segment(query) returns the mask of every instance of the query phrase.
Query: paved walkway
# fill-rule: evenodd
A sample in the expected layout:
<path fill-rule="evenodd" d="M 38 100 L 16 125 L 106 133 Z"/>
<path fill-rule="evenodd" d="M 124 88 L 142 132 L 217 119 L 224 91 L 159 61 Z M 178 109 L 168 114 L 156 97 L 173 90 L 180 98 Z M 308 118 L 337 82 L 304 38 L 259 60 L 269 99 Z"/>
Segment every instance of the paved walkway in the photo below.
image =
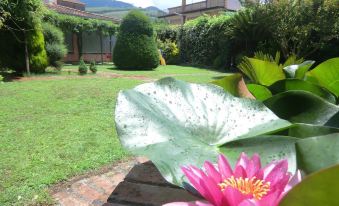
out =
<path fill-rule="evenodd" d="M 66 182 L 61 183 L 53 187 L 51 190 L 52 195 L 56 202 L 56 206 L 100 206 L 106 203 L 107 199 L 112 192 L 119 183 L 123 180 L 126 175 L 134 165 L 145 162 L 147 160 L 143 158 L 133 158 L 116 164 L 116 165 L 103 169 L 103 171 L 74 178 Z"/>

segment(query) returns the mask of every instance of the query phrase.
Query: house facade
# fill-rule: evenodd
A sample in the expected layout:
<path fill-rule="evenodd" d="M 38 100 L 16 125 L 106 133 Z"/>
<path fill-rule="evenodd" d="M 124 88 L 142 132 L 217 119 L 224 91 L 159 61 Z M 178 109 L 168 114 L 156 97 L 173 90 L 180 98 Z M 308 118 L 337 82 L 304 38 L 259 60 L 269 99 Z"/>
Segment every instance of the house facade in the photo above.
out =
<path fill-rule="evenodd" d="M 100 35 L 95 32 L 84 32 L 82 35 L 82 50 L 81 54 L 82 58 L 86 61 L 90 61 L 94 60 L 98 62 L 103 61 L 107 62 L 112 60 L 112 53 L 116 40 L 115 36 L 103 36 L 100 41 Z M 61 14 L 75 16 L 80 17 L 86 19 L 97 19 L 102 20 L 111 21 L 118 24 L 120 20 L 105 16 L 85 11 L 86 5 L 78 0 L 45 0 L 45 4 L 48 8 L 57 12 Z M 68 52 L 66 56 L 63 61 L 66 62 L 78 62 L 80 57 L 79 51 L 78 38 L 76 34 L 69 32 L 65 32 L 65 44 L 67 47 Z M 103 46 L 101 49 L 101 40 Z"/>
<path fill-rule="evenodd" d="M 168 14 L 159 17 L 159 18 L 164 19 L 170 23 L 171 24 L 182 24 L 186 21 L 189 20 L 194 19 L 204 14 L 213 15 L 217 15 L 224 11 L 236 11 L 240 9 L 241 9 L 241 5 L 239 1 L 240 0 L 207 0 L 190 4 L 186 4 L 186 0 L 182 0 L 182 5 L 176 7 L 168 8 Z"/>

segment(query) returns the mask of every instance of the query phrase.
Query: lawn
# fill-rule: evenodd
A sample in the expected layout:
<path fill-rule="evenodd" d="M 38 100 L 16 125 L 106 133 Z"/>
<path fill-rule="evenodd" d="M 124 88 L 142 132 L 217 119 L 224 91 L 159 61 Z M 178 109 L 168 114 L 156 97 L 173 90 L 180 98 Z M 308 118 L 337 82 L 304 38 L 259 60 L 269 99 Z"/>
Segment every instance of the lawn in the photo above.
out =
<path fill-rule="evenodd" d="M 161 67 L 154 71 L 119 71 L 110 66 L 99 66 L 99 72 L 116 73 L 125 75 L 125 78 L 105 78 L 93 75 L 86 76 L 91 78 L 72 78 L 41 80 L 35 80 L 20 82 L 12 82 L 0 84 L 0 156 L 0 205 L 47 204 L 52 203 L 47 189 L 51 185 L 79 174 L 111 164 L 129 155 L 120 147 L 115 130 L 113 118 L 113 111 L 117 94 L 122 89 L 128 89 L 144 82 L 141 80 L 128 78 L 129 75 L 141 75 L 153 79 L 169 76 L 193 82 L 207 82 L 225 74 L 198 68 L 171 66 Z M 76 76 L 76 66 L 67 66 L 60 76 Z"/>

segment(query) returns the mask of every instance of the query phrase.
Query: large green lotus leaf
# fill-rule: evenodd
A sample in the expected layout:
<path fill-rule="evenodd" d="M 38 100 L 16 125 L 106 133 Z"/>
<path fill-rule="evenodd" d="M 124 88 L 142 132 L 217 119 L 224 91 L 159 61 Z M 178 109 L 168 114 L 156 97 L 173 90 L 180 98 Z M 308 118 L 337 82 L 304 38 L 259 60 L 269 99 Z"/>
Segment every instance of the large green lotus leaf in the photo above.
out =
<path fill-rule="evenodd" d="M 206 160 L 215 160 L 218 152 L 218 146 L 238 139 L 251 137 L 283 129 L 291 125 L 289 122 L 280 119 L 260 102 L 251 99 L 237 98 L 226 92 L 220 87 L 213 85 L 190 84 L 170 78 L 165 78 L 153 83 L 149 83 L 138 86 L 134 89 L 120 92 L 118 98 L 115 113 L 115 118 L 118 135 L 123 146 L 135 154 L 149 157 L 156 165 L 167 180 L 175 184 L 181 184 L 182 176 L 179 166 L 190 164 L 201 165 Z"/>
<path fill-rule="evenodd" d="M 269 108 L 277 115 L 281 118 L 288 120 L 294 123 L 302 123 L 319 125 L 323 125 L 335 115 L 339 111 L 339 107 L 335 105 L 330 103 L 322 98 L 313 94 L 309 92 L 303 91 L 285 91 L 287 92 L 280 93 L 264 101 L 264 104 Z"/>
<path fill-rule="evenodd" d="M 275 83 L 269 87 L 270 91 L 274 94 L 281 93 L 286 91 L 297 90 L 307 91 L 314 94 L 319 96 L 334 104 L 336 103 L 336 97 L 329 92 L 325 89 L 319 86 L 303 80 L 295 79 L 284 79 L 286 80 L 282 80 Z"/>
<path fill-rule="evenodd" d="M 305 172 L 310 173 L 339 163 L 339 133 L 332 134 L 321 136 L 312 137 L 300 140 L 296 144 L 299 159 L 298 160 L 299 168 L 303 169 Z"/>
<path fill-rule="evenodd" d="M 236 74 L 231 74 L 224 77 L 220 79 L 216 80 L 210 83 L 223 87 L 225 91 L 226 91 L 230 93 L 234 96 L 239 97 L 245 97 L 249 98 L 254 99 L 254 97 L 248 90 L 245 83 L 243 78 L 241 74 L 239 73 L 234 73 Z"/>
<path fill-rule="evenodd" d="M 280 80 L 285 79 L 285 75 L 283 71 L 276 63 L 252 58 L 246 58 L 245 70 L 244 68 L 243 70 L 243 66 L 239 65 L 239 69 L 241 69 L 248 76 L 257 83 L 261 84 L 262 85 L 269 86 L 275 82 Z"/>
<path fill-rule="evenodd" d="M 273 96 L 270 90 L 266 87 L 261 85 L 255 84 L 247 84 L 247 87 L 248 89 L 257 100 L 263 101 Z"/>
<path fill-rule="evenodd" d="M 317 66 L 317 67 L 309 72 L 307 76 L 307 80 L 314 82 L 316 81 L 319 84 L 327 89 L 333 93 L 338 97 L 339 97 L 339 57 L 335 58 L 333 58 L 326 61 Z"/>
<path fill-rule="evenodd" d="M 305 77 L 306 72 L 308 71 L 315 62 L 316 61 L 306 61 L 301 64 L 297 65 L 291 65 L 284 68 L 283 69 L 287 75 L 287 76 L 291 78 L 304 79 Z"/>
<path fill-rule="evenodd" d="M 327 121 L 325 125 L 331 127 L 339 128 L 339 112 L 337 112 L 336 115 L 334 115 L 331 119 Z"/>
<path fill-rule="evenodd" d="M 226 155 L 230 160 L 233 165 L 239 156 L 239 153 L 246 152 L 246 154 L 251 155 L 256 153 L 260 155 L 262 164 L 265 165 L 275 160 L 287 159 L 289 163 L 289 170 L 294 173 L 297 167 L 296 162 L 296 156 L 295 143 L 298 139 L 293 137 L 279 136 L 271 136 L 268 135 L 264 136 L 260 136 L 237 140 L 227 143 L 220 147 L 220 152 Z"/>
<path fill-rule="evenodd" d="M 323 126 L 307 124 L 295 123 L 297 124 L 294 124 L 290 127 L 282 131 L 280 131 L 276 133 L 273 134 L 276 135 L 282 135 L 299 138 L 305 138 L 317 136 L 326 135 L 334 133 L 339 133 L 339 128 L 336 128 L 327 126 Z"/>
<path fill-rule="evenodd" d="M 339 182 L 338 184 L 339 176 L 339 164 L 330 168 L 325 169 L 306 177 L 303 181 L 290 190 L 280 203 L 279 206 L 335 206 L 339 205 L 339 200 L 338 196 L 339 192 Z"/>

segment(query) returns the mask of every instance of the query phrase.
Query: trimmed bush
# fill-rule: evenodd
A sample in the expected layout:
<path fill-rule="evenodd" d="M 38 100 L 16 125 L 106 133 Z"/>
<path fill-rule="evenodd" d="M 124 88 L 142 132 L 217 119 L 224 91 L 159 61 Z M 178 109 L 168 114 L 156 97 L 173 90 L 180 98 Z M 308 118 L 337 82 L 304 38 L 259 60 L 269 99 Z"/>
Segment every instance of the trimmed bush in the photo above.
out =
<path fill-rule="evenodd" d="M 94 60 L 90 62 L 90 67 L 89 68 L 92 73 L 95 74 L 97 73 L 97 68 L 96 63 Z"/>
<path fill-rule="evenodd" d="M 113 61 L 116 66 L 120 69 L 152 69 L 156 68 L 159 64 L 159 56 L 156 44 L 155 39 L 153 28 L 151 23 L 149 19 L 146 15 L 139 11 L 133 10 L 124 18 L 120 26 L 116 44 L 114 49 L 113 56 Z"/>
<path fill-rule="evenodd" d="M 87 74 L 88 70 L 88 68 L 83 59 L 81 58 L 79 62 L 79 66 L 78 70 L 80 75 L 84 75 Z"/>
<path fill-rule="evenodd" d="M 64 44 L 64 35 L 62 31 L 60 29 L 49 23 L 43 23 L 43 32 L 45 40 L 45 47 L 49 61 L 50 65 L 57 68 L 57 69 L 61 69 L 62 65 L 61 59 L 67 54 L 67 50 L 65 45 Z"/>

